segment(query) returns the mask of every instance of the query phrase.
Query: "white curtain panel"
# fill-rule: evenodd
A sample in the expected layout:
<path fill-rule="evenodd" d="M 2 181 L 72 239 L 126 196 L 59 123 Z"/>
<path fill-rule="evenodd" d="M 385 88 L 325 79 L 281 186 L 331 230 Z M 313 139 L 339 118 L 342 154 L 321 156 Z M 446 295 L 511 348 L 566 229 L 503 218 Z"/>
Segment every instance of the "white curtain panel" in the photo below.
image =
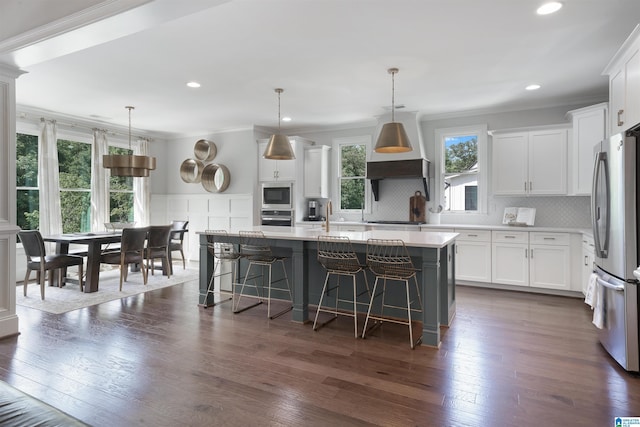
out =
<path fill-rule="evenodd" d="M 110 222 L 109 205 L 110 172 L 103 166 L 103 155 L 108 155 L 108 148 L 107 131 L 99 129 L 93 129 L 93 138 L 91 164 L 91 229 L 94 232 L 104 231 L 106 222 Z"/>
<path fill-rule="evenodd" d="M 146 226 L 150 224 L 150 188 L 149 177 L 138 177 L 133 178 L 134 200 L 134 221 L 136 222 L 136 226 Z M 139 139 L 134 149 L 134 154 L 138 155 L 149 156 L 149 141 L 145 139 Z"/>
<path fill-rule="evenodd" d="M 39 196 L 39 229 L 42 235 L 62 234 L 61 202 L 60 201 L 59 166 L 57 148 L 57 126 L 55 120 L 49 120 L 41 118 L 41 134 L 38 142 L 39 146 L 38 155 L 38 174 Z"/>

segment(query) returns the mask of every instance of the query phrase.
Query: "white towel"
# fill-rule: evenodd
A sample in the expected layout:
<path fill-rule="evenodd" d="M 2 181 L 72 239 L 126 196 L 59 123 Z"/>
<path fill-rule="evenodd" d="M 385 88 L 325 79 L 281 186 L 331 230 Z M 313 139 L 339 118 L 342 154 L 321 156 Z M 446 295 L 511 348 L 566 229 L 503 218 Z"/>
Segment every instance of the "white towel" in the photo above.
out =
<path fill-rule="evenodd" d="M 588 285 L 586 291 L 585 298 L 584 302 L 593 308 L 594 306 L 594 300 L 597 281 L 597 277 L 598 277 L 596 273 L 592 273 L 589 277 L 588 281 Z"/>
<path fill-rule="evenodd" d="M 593 312 L 594 310 L 592 323 L 599 329 L 603 329 L 604 325 L 604 309 L 605 311 L 604 296 L 605 288 L 601 285 L 600 285 L 596 279 L 596 283 L 594 291 Z"/>

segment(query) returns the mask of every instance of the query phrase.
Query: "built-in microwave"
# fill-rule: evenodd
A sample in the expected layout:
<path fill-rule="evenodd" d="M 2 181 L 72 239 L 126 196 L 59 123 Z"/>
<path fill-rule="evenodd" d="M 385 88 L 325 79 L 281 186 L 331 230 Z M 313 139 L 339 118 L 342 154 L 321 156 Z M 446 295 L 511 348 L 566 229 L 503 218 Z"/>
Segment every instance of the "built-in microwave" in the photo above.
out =
<path fill-rule="evenodd" d="M 262 209 L 278 210 L 287 209 L 293 209 L 293 182 L 266 182 L 262 184 Z"/>

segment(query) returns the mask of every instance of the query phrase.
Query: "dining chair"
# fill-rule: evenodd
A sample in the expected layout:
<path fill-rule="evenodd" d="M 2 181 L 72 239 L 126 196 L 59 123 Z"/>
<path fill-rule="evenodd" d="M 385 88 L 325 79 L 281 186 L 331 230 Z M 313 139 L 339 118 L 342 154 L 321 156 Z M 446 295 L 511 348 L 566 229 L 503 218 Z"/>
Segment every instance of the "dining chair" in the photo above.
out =
<path fill-rule="evenodd" d="M 149 227 L 140 227 L 138 228 L 126 228 L 122 230 L 122 236 L 119 250 L 118 248 L 111 251 L 107 251 L 101 254 L 100 263 L 115 265 L 119 265 L 120 269 L 120 292 L 122 289 L 123 281 L 127 280 L 129 264 L 138 264 L 142 272 L 144 285 L 147 285 L 147 277 L 148 273 L 144 263 L 145 259 L 145 243 L 148 233 Z"/>
<path fill-rule="evenodd" d="M 162 271 L 170 278 L 172 271 L 169 254 L 169 246 L 170 236 L 172 229 L 172 225 L 157 225 L 149 227 L 145 252 L 147 270 L 147 274 L 150 270 L 152 275 L 154 275 L 154 261 L 159 258 L 162 262 Z"/>
<path fill-rule="evenodd" d="M 171 260 L 171 252 L 179 251 L 181 255 L 183 264 L 183 269 L 186 269 L 186 262 L 183 250 L 183 246 L 184 234 L 188 231 L 187 228 L 189 221 L 183 221 L 173 220 L 171 226 L 171 235 L 169 247 L 169 256 Z"/>
<path fill-rule="evenodd" d="M 359 336 L 357 316 L 358 312 L 358 297 L 365 294 L 369 295 L 366 304 L 368 304 L 371 295 L 366 274 L 366 265 L 361 264 L 354 250 L 348 237 L 319 235 L 318 243 L 317 261 L 326 269 L 326 275 L 313 326 L 313 330 L 315 331 L 336 319 L 339 315 L 353 317 L 355 338 Z M 340 279 L 343 276 L 351 277 L 352 287 L 352 294 L 347 290 L 347 296 L 352 298 L 340 297 Z M 365 289 L 358 294 L 356 278 L 359 272 L 363 273 Z M 323 323 L 317 324 L 320 311 L 333 314 L 332 318 Z M 352 312 L 339 309 L 339 303 L 349 303 L 352 307 Z M 332 299 L 335 303 L 334 307 L 322 306 L 326 298 Z M 335 285 L 330 283 L 331 275 L 337 278 Z M 335 290 L 333 297 L 330 295 Z"/>
<path fill-rule="evenodd" d="M 41 293 L 41 299 L 45 300 L 45 273 L 49 271 L 49 283 L 52 284 L 55 270 L 58 270 L 59 277 L 57 282 L 62 284 L 64 279 L 62 275 L 63 270 L 70 266 L 78 266 L 78 273 L 80 289 L 83 292 L 83 257 L 78 255 L 60 254 L 46 255 L 44 243 L 41 233 L 37 230 L 25 230 L 18 233 L 19 238 L 22 243 L 27 259 L 27 268 L 24 283 L 24 296 L 27 296 L 27 287 L 31 271 L 37 271 L 37 280 L 40 285 Z"/>
<path fill-rule="evenodd" d="M 284 261 L 286 257 L 275 255 L 268 244 L 264 235 L 261 231 L 239 231 L 240 239 L 240 256 L 249 261 L 249 264 L 246 271 L 237 300 L 233 304 L 233 313 L 239 313 L 249 309 L 262 303 L 264 298 L 264 287 L 267 286 L 267 315 L 270 320 L 280 316 L 285 313 L 292 310 L 293 306 L 293 298 L 285 267 Z M 278 293 L 287 292 L 289 296 L 289 305 L 283 310 L 272 316 L 271 313 L 272 291 L 275 289 Z M 276 263 L 282 265 L 283 277 L 274 281 L 272 277 L 272 265 Z M 243 296 L 258 298 L 257 302 L 251 305 L 239 309 L 240 302 Z M 244 294 L 245 287 L 253 288 L 256 294 Z M 284 280 L 286 287 L 274 287 L 274 284 Z M 258 272 L 251 275 L 254 267 L 258 267 Z M 268 274 L 265 276 L 265 268 Z M 235 298 L 235 291 L 233 295 Z"/>
<path fill-rule="evenodd" d="M 413 341 L 412 312 L 422 312 L 422 303 L 416 275 L 419 270 L 415 268 L 404 242 L 399 239 L 367 239 L 366 262 L 369 269 L 375 276 L 374 288 L 372 293 L 362 334 L 362 339 L 366 336 L 368 322 L 372 319 L 378 321 L 370 330 L 380 326 L 383 321 L 408 325 L 409 331 L 410 345 L 412 349 L 421 341 L 421 337 Z M 406 294 L 406 307 L 401 307 L 388 303 L 385 299 L 385 293 L 388 281 L 395 282 L 403 282 Z M 400 319 L 395 316 L 385 316 L 385 308 L 406 310 L 407 320 Z M 409 283 L 410 279 L 414 281 L 417 294 L 417 301 L 411 299 Z M 371 313 L 375 300 L 380 297 L 382 298 L 379 313 Z M 382 278 L 382 292 L 376 293 L 378 285 Z"/>

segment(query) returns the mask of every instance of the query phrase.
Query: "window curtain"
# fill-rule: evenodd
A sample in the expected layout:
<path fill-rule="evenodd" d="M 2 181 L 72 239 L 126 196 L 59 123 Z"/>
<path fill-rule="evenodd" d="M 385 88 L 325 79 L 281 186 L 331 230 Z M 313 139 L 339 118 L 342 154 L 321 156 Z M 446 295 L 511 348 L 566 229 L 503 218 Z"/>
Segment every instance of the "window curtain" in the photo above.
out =
<path fill-rule="evenodd" d="M 49 120 L 41 118 L 41 134 L 38 143 L 38 175 L 39 197 L 39 230 L 43 235 L 62 234 L 61 204 L 60 200 L 59 167 L 57 147 L 57 126 L 55 120 Z"/>
<path fill-rule="evenodd" d="M 110 173 L 103 165 L 103 155 L 108 155 L 108 150 L 107 131 L 99 129 L 93 129 L 93 139 L 91 159 L 91 229 L 94 233 L 105 229 L 105 223 L 110 222 L 109 206 Z"/>
<path fill-rule="evenodd" d="M 137 177 L 133 179 L 134 201 L 134 220 L 137 226 L 146 226 L 150 224 L 150 188 L 149 177 Z M 136 155 L 149 156 L 149 141 L 146 139 L 139 139 L 134 149 L 134 154 Z"/>

